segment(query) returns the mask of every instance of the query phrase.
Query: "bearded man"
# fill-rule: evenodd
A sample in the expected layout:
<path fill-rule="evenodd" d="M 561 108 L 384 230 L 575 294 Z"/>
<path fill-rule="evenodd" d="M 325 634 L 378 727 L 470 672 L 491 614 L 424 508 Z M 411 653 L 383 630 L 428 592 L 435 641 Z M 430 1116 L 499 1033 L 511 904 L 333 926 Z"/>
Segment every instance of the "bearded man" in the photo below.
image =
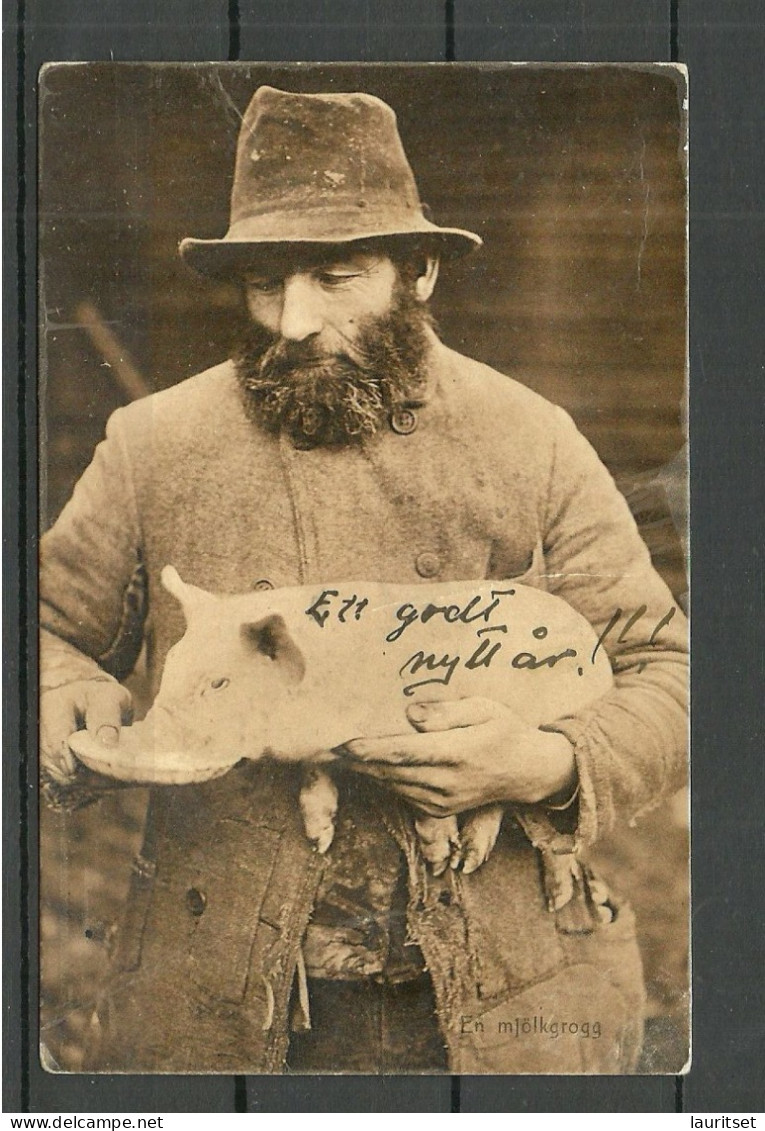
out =
<path fill-rule="evenodd" d="M 634 1070 L 641 1042 L 642 980 L 631 911 L 597 881 L 580 854 L 603 833 L 677 789 L 684 771 L 685 630 L 612 479 L 564 412 L 508 378 L 451 351 L 438 340 L 427 310 L 441 261 L 479 246 L 478 236 L 426 220 L 390 107 L 363 94 L 303 95 L 262 87 L 255 93 L 240 130 L 229 230 L 223 240 L 183 240 L 180 254 L 200 273 L 241 283 L 251 327 L 233 360 L 115 413 L 94 459 L 42 547 L 42 755 L 44 771 L 64 790 L 79 774 L 66 740 L 78 726 L 112 746 L 131 710 L 124 679 L 144 642 L 154 691 L 168 650 L 183 632 L 180 613 L 157 579 L 168 561 L 196 586 L 222 593 L 353 578 L 400 582 L 481 578 L 518 579 L 560 595 L 589 621 L 609 651 L 614 689 L 581 714 L 532 729 L 502 705 L 469 699 L 420 705 L 409 734 L 388 739 L 360 737 L 348 745 L 335 841 L 325 857 L 311 851 L 298 816 L 294 770 L 250 762 L 207 784 L 155 788 L 111 976 L 100 1003 L 89 1067 L 101 1071 L 618 1072 Z M 509 807 L 495 851 L 476 873 L 422 884 L 412 815 L 461 813 L 498 800 Z"/>

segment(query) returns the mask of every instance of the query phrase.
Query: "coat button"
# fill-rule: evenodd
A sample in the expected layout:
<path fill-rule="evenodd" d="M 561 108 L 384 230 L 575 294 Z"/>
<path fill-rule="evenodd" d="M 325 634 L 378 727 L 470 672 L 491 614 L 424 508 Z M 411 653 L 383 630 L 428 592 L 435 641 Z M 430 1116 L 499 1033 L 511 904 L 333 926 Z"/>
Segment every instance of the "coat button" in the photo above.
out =
<path fill-rule="evenodd" d="M 417 426 L 417 416 L 415 410 L 408 408 L 400 408 L 395 410 L 391 413 L 390 420 L 391 428 L 397 433 L 401 435 L 407 435 L 413 432 Z"/>
<path fill-rule="evenodd" d="M 186 904 L 188 909 L 194 917 L 199 917 L 204 913 L 207 901 L 204 893 L 195 887 L 191 887 L 186 893 Z"/>
<path fill-rule="evenodd" d="M 253 589 L 256 591 L 265 591 L 274 589 L 274 584 L 269 580 L 265 578 L 257 580 L 253 583 Z"/>
<path fill-rule="evenodd" d="M 419 575 L 424 578 L 430 578 L 434 577 L 439 573 L 440 567 L 440 562 L 438 556 L 432 552 L 426 551 L 419 554 L 415 561 L 415 567 Z"/>

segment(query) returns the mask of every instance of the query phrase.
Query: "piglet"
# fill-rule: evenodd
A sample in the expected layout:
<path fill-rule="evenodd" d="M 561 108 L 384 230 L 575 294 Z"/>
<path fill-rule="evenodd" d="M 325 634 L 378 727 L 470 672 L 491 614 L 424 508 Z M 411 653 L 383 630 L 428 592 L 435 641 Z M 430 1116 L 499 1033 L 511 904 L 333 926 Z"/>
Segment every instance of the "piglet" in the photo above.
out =
<path fill-rule="evenodd" d="M 143 721 L 125 730 L 115 749 L 96 748 L 81 731 L 70 740 L 73 750 L 89 767 L 125 780 L 176 784 L 210 779 L 227 771 L 242 758 L 268 758 L 306 764 L 300 803 L 307 834 L 319 852 L 326 852 L 332 841 L 338 797 L 329 769 L 335 749 L 355 738 L 407 733 L 406 707 L 420 700 L 479 696 L 505 703 L 530 725 L 539 726 L 576 712 L 611 688 L 612 670 L 591 626 L 561 598 L 511 581 L 483 580 L 411 585 L 353 582 L 293 587 L 235 595 L 216 595 L 183 581 L 171 565 L 162 570 L 162 585 L 181 603 L 187 631 L 168 653 L 156 701 Z M 500 829 L 502 806 L 491 806 L 457 818 L 415 817 L 422 854 L 437 874 L 450 865 L 472 871 L 487 859 Z"/>

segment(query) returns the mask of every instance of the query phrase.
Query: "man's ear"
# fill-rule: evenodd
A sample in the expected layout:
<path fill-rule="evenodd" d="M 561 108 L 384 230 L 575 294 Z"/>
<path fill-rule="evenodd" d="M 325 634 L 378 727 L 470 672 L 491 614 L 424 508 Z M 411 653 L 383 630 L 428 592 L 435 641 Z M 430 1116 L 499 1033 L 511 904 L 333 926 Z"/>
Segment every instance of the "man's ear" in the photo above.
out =
<path fill-rule="evenodd" d="M 439 268 L 439 258 L 430 255 L 426 257 L 424 269 L 418 276 L 415 282 L 415 294 L 418 300 L 423 303 L 427 302 L 430 298 L 435 287 L 438 276 Z"/>

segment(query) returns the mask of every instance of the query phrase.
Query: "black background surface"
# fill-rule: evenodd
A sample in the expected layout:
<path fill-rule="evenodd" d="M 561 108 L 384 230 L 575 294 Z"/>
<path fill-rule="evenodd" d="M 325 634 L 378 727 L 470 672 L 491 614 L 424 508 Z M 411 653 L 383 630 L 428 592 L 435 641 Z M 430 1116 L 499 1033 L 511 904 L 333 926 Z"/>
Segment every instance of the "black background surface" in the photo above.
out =
<path fill-rule="evenodd" d="M 4 197 L 6 270 L 4 299 L 5 545 L 4 783 L 5 1111 L 445 1111 L 761 1111 L 764 1013 L 762 929 L 762 548 L 761 528 L 763 219 L 762 70 L 765 24 L 758 0 L 634 0 L 628 5 L 606 0 L 452 0 L 283 2 L 168 0 L 160 6 L 101 0 L 25 0 L 4 6 L 6 80 Z M 41 1071 L 36 1057 L 36 792 L 29 764 L 35 742 L 36 356 L 36 75 L 43 61 L 68 59 L 226 59 L 650 61 L 677 60 L 689 65 L 691 98 L 691 374 L 693 625 L 694 1044 L 692 1069 L 686 1078 L 271 1078 L 50 1076 Z"/>

